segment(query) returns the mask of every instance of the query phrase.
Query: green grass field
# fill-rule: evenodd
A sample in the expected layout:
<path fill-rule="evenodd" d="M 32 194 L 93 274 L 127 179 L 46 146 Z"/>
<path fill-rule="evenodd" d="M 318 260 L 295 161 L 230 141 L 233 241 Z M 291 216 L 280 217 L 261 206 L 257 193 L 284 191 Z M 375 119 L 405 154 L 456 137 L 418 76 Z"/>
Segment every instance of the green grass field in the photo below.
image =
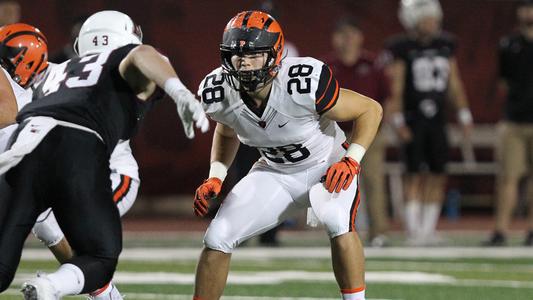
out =
<path fill-rule="evenodd" d="M 495 300 L 510 299 L 514 300 L 533 299 L 533 249 L 515 247 L 498 249 L 468 248 L 424 248 L 412 249 L 397 247 L 385 249 L 367 249 L 366 275 L 367 281 L 367 299 L 422 300 L 470 300 L 474 299 Z M 232 300 L 269 299 L 341 299 L 331 269 L 328 248 L 321 245 L 314 247 L 292 247 L 275 249 L 248 247 L 238 250 L 234 255 L 227 287 L 223 299 Z M 157 248 L 134 248 L 143 244 L 134 239 L 128 240 L 115 276 L 115 281 L 121 292 L 127 296 L 126 300 L 145 299 L 191 299 L 192 285 L 196 260 L 200 247 L 192 247 L 199 241 L 180 241 L 189 246 L 171 247 L 164 242 Z M 46 251 L 30 243 L 30 251 L 25 253 L 13 285 L 0 299 L 21 299 L 18 289 L 23 279 L 33 275 L 36 270 L 52 271 L 58 266 Z M 69 299 L 85 299 L 82 297 L 73 297 Z"/>

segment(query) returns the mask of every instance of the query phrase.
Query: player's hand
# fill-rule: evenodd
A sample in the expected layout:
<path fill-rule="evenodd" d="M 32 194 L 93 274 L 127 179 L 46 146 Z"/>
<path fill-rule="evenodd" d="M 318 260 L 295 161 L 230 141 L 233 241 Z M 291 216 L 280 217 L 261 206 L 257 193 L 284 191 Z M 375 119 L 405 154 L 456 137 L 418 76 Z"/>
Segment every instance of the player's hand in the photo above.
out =
<path fill-rule="evenodd" d="M 207 132 L 209 128 L 209 122 L 202 107 L 200 102 L 188 91 L 188 95 L 185 95 L 177 101 L 177 111 L 179 115 L 183 125 L 186 136 L 190 139 L 194 138 L 195 135 L 194 130 L 194 125 L 201 130 L 202 134 L 203 133 Z"/>
<path fill-rule="evenodd" d="M 222 182 L 219 178 L 215 177 L 210 178 L 205 180 L 201 186 L 196 190 L 194 202 L 194 212 L 198 217 L 203 217 L 207 214 L 209 206 L 209 200 L 217 197 L 221 190 Z"/>
<path fill-rule="evenodd" d="M 413 137 L 412 134 L 412 132 L 408 126 L 402 125 L 404 126 L 401 126 L 396 129 L 397 133 L 400 138 L 402 142 L 406 143 L 411 141 Z"/>
<path fill-rule="evenodd" d="M 331 193 L 334 191 L 338 193 L 342 190 L 347 190 L 350 185 L 355 177 L 360 173 L 360 169 L 359 163 L 350 157 L 343 157 L 339 162 L 335 163 L 328 168 L 326 175 L 325 184 L 325 188 Z"/>

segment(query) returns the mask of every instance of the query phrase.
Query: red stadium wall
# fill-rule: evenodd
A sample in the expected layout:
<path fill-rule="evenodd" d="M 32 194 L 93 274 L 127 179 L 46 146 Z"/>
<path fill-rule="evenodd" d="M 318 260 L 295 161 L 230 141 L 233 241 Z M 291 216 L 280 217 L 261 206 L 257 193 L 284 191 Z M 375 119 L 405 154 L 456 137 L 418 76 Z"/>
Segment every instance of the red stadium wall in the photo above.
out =
<path fill-rule="evenodd" d="M 227 0 L 187 0 L 183 1 L 161 0 L 146 1 L 118 0 L 111 1 L 97 0 L 89 1 L 49 0 L 41 1 L 26 0 L 20 1 L 22 8 L 22 21 L 38 26 L 48 36 L 51 52 L 59 50 L 69 39 L 70 22 L 74 18 L 104 9 L 116 9 L 128 14 L 142 26 L 146 42 L 157 47 L 170 58 L 184 82 L 192 89 L 196 89 L 203 76 L 219 65 L 218 46 L 225 23 L 239 11 L 258 7 L 261 1 Z M 459 44 L 457 56 L 475 119 L 480 122 L 494 122 L 499 120 L 501 99 L 495 96 L 496 50 L 499 38 L 513 29 L 515 2 L 503 0 L 441 0 L 444 11 L 444 29 L 457 35 Z M 209 159 L 211 134 L 203 135 L 192 141 L 185 139 L 171 101 L 163 101 L 148 117 L 134 143 L 134 151 L 140 163 L 143 183 L 141 192 L 145 194 L 159 194 L 192 193 L 197 184 L 207 175 Z M 367 48 L 378 52 L 385 38 L 402 30 L 397 18 L 397 0 L 348 0 L 336 1 L 314 0 L 301 0 L 283 1 L 274 1 L 281 14 L 279 18 L 288 39 L 297 46 L 302 56 L 321 57 L 331 50 L 329 37 L 332 26 L 338 17 L 349 13 L 357 16 L 365 33 Z"/>

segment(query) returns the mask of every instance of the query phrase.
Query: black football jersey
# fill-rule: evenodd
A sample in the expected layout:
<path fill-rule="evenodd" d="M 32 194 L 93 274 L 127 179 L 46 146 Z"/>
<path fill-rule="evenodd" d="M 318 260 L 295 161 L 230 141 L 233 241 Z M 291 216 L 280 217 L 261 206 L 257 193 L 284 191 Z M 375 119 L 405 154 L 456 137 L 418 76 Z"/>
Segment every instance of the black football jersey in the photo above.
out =
<path fill-rule="evenodd" d="M 391 39 L 387 44 L 387 48 L 394 59 L 398 59 L 405 62 L 406 68 L 403 101 L 407 121 L 423 119 L 445 121 L 443 111 L 448 89 L 450 70 L 450 58 L 454 56 L 455 48 L 455 42 L 453 36 L 443 33 L 426 44 L 421 43 L 411 36 L 403 35 Z"/>
<path fill-rule="evenodd" d="M 118 66 L 123 59 L 136 45 L 130 44 L 114 50 L 75 58 L 53 66 L 44 79 L 34 89 L 33 101 L 24 107 L 17 117 L 19 122 L 27 117 L 36 116 L 49 116 L 59 120 L 67 121 L 87 127 L 99 133 L 110 151 L 114 148 L 118 141 L 130 139 L 135 132 L 138 125 L 153 102 L 139 100 L 133 91 L 119 73 Z M 162 97 L 159 89 L 153 96 Z"/>

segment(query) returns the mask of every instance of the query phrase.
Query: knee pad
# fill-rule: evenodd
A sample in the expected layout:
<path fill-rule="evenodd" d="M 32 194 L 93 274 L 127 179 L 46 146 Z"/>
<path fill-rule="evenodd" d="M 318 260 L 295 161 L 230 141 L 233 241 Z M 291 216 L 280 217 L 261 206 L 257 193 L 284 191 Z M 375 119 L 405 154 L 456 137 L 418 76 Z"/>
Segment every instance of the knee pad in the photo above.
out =
<path fill-rule="evenodd" d="M 354 229 L 355 215 L 359 203 L 358 200 L 357 185 L 356 183 L 352 183 L 348 190 L 337 193 L 329 193 L 323 186 L 321 182 L 312 187 L 309 193 L 309 197 L 312 208 L 317 218 L 326 229 L 329 237 L 333 238 L 348 232 Z"/>
<path fill-rule="evenodd" d="M 237 241 L 233 241 L 229 238 L 227 230 L 222 226 L 216 226 L 217 224 L 212 223 L 209 227 L 204 237 L 204 243 L 205 247 L 213 250 L 217 250 L 226 253 L 231 253 L 236 246 L 238 245 Z"/>
<path fill-rule="evenodd" d="M 64 238 L 64 235 L 60 228 L 54 215 L 50 208 L 39 216 L 33 228 L 32 229 L 32 233 L 48 247 L 56 245 Z"/>
<path fill-rule="evenodd" d="M 330 211 L 323 215 L 324 219 L 323 223 L 325 227 L 329 237 L 332 238 L 339 236 L 348 232 L 349 230 L 349 218 L 340 217 L 340 212 Z"/>

